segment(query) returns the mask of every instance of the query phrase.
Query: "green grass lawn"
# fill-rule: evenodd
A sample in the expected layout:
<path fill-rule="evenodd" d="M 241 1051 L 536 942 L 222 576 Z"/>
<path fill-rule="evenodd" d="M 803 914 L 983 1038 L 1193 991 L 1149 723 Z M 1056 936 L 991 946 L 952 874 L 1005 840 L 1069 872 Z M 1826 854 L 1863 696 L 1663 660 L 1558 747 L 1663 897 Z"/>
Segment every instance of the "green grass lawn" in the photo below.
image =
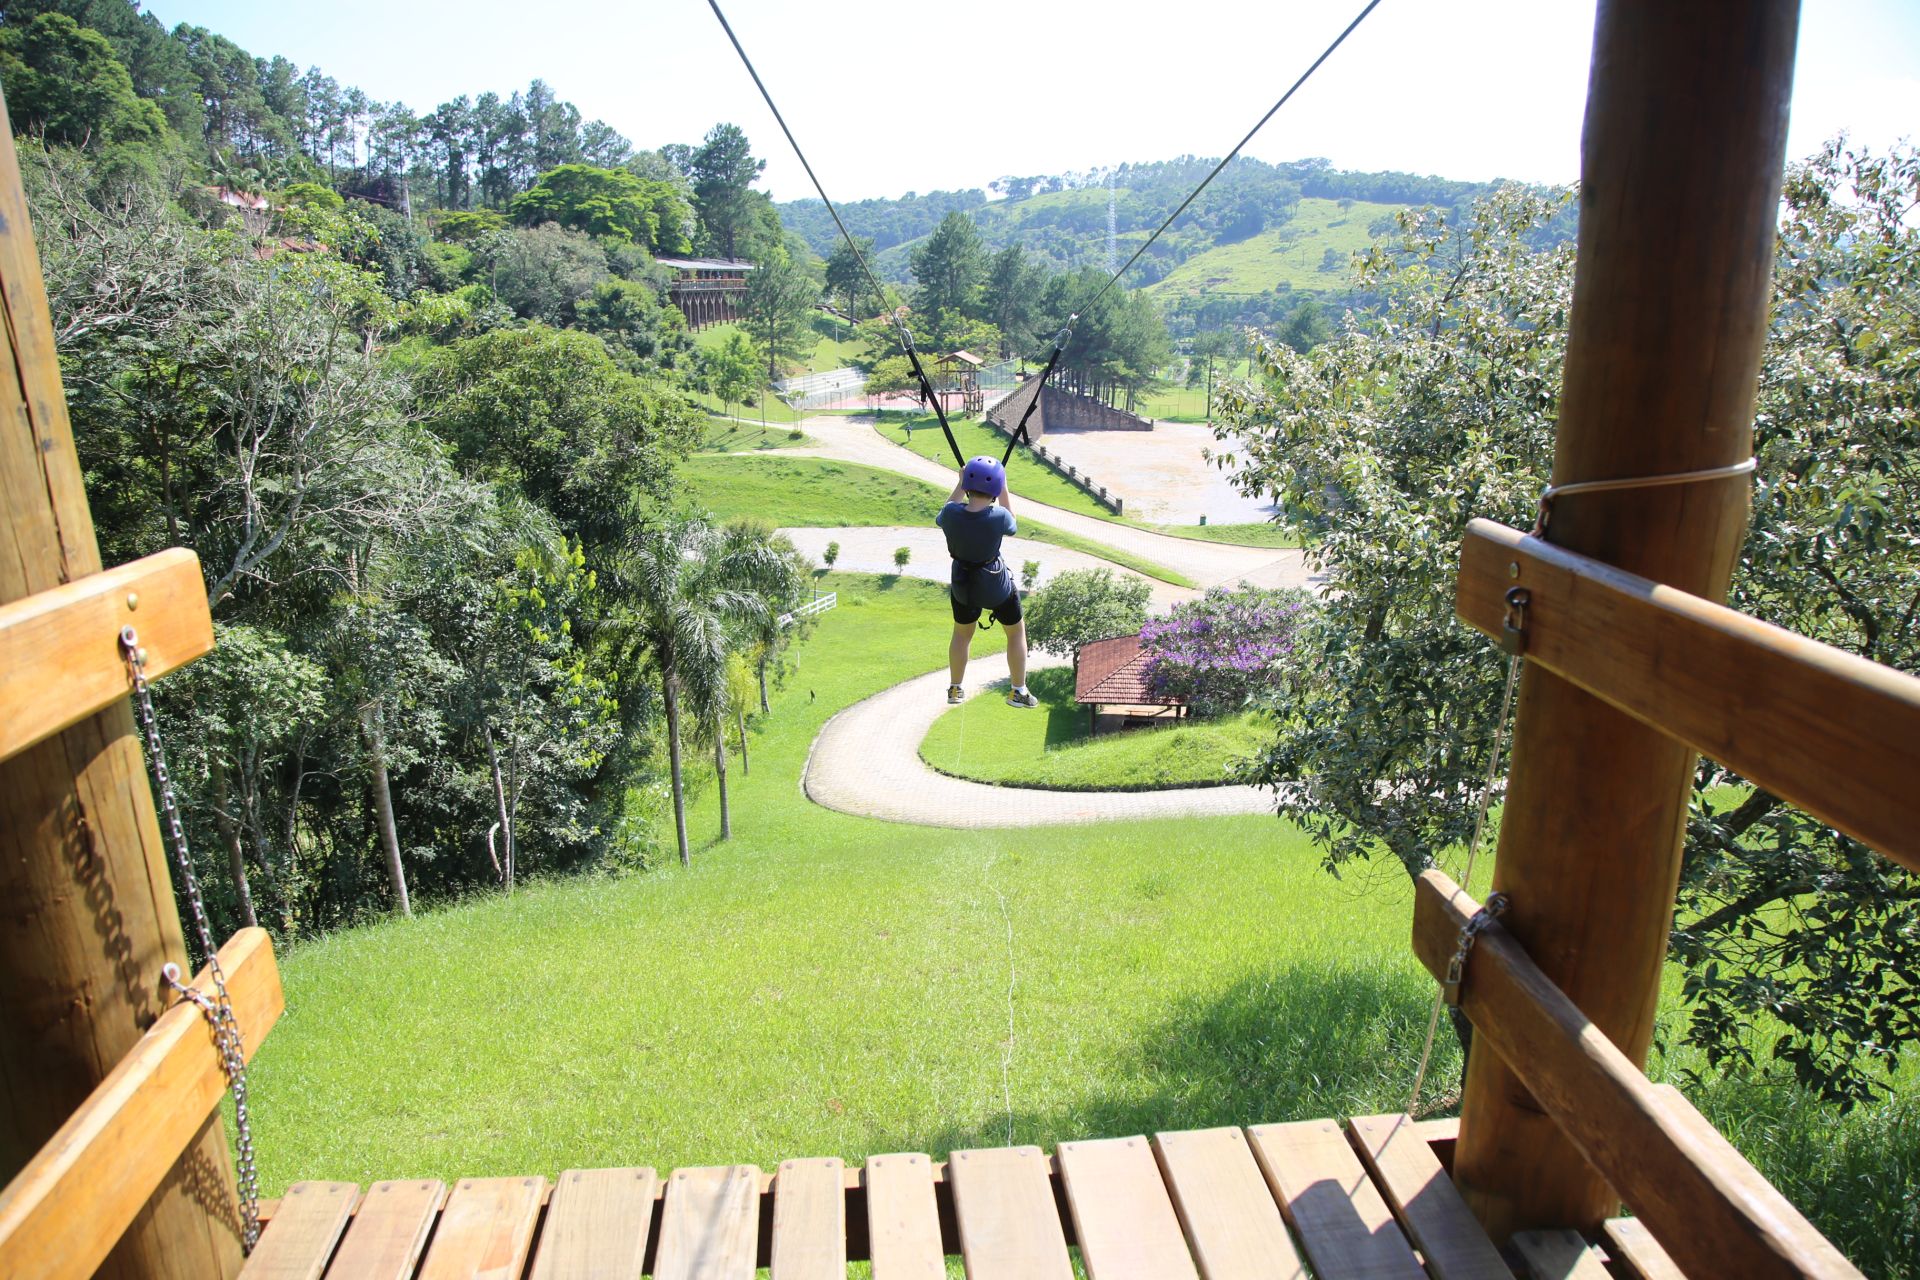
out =
<path fill-rule="evenodd" d="M 1139 412 L 1149 418 L 1186 423 L 1202 423 L 1209 420 L 1208 392 L 1204 382 L 1200 387 L 1190 388 L 1182 384 L 1165 386 L 1145 396 Z M 1215 387 L 1230 379 L 1245 379 L 1251 363 L 1244 358 L 1236 361 L 1216 360 L 1214 382 Z M 1172 372 L 1181 373 L 1177 364 Z"/>
<path fill-rule="evenodd" d="M 1395 1110 L 1403 1105 L 1433 988 L 1407 948 L 1409 892 L 1397 873 L 1330 878 L 1303 836 L 1275 819 L 1252 817 L 1043 828 L 1017 832 L 921 831 L 814 808 L 796 785 L 810 742 L 835 710 L 939 663 L 947 624 L 937 584 L 835 575 L 821 583 L 843 601 L 794 652 L 794 668 L 753 730 L 752 776 L 734 778 L 735 840 L 715 846 L 716 810 L 710 788 L 691 807 L 695 868 L 540 883 L 301 944 L 282 957 L 287 1010 L 250 1073 L 264 1192 L 277 1195 L 293 1180 L 555 1174 L 570 1167 L 704 1164 L 914 1150 L 940 1155 L 961 1147 Z M 1708 1114 L 1873 1275 L 1913 1277 L 1920 1094 L 1910 1072 L 1899 1097 L 1841 1116 L 1785 1086 L 1690 1088 Z M 1436 1093 L 1458 1075 L 1459 1052 L 1444 1034 L 1431 1075 Z M 1656 1067 L 1668 1077 L 1689 1061 L 1677 1055 Z M 1009 964 L 1017 968 L 1008 1038 Z"/>
<path fill-rule="evenodd" d="M 751 777 L 734 777 L 735 840 L 716 847 L 713 795 L 694 804 L 695 869 L 540 884 L 303 944 L 284 959 L 288 1012 L 257 1058 L 252 1081 L 267 1193 L 299 1178 L 472 1177 L 615 1164 L 773 1163 L 785 1156 L 926 1150 L 1019 1142 L 1392 1109 L 1406 1091 L 1431 989 L 1406 946 L 1405 882 L 1363 894 L 1324 875 L 1302 837 L 1273 819 L 1256 817 L 1000 832 L 923 831 L 839 815 L 810 805 L 795 785 L 813 735 L 836 709 L 938 663 L 947 626 L 936 584 L 831 575 L 843 605 L 825 615 L 755 733 Z M 1018 965 L 1013 1039 L 1007 1040 L 1008 962 Z M 1015 938 L 1010 956 L 999 896 L 1005 895 Z M 1457 1055 L 1443 1047 L 1440 1075 L 1457 1070 Z"/>
<path fill-rule="evenodd" d="M 1017 452 L 1009 464 L 1009 477 L 1015 496 L 1098 519 L 1114 520 L 1114 513 L 1023 449 Z M 875 427 L 885 438 L 943 466 L 952 466 L 952 454 L 939 428 L 937 418 L 930 414 L 907 415 L 889 411 L 876 416 Z M 962 454 L 969 458 L 984 454 L 1000 459 L 1006 448 L 1006 437 L 976 418 L 956 418 L 949 421 Z"/>
<path fill-rule="evenodd" d="M 1300 200 L 1292 220 L 1237 243 L 1218 246 L 1189 259 L 1146 289 L 1148 293 L 1166 296 L 1197 294 L 1211 289 L 1226 292 L 1259 293 L 1285 284 L 1299 291 L 1320 292 L 1347 287 L 1351 276 L 1350 255 L 1365 250 L 1370 242 L 1368 227 L 1377 220 L 1396 213 L 1402 206 L 1362 201 L 1343 202 L 1310 196 Z M 1325 266 L 1329 249 L 1334 254 L 1334 265 Z"/>
<path fill-rule="evenodd" d="M 1277 524 L 1264 522 L 1197 525 L 1152 524 L 1141 522 L 1137 526 L 1168 536 L 1232 545 L 1281 549 L 1296 548 L 1301 545 L 1299 537 Z"/>
<path fill-rule="evenodd" d="M 720 417 L 731 417 L 758 424 L 763 417 L 768 424 L 791 426 L 807 416 L 805 412 L 793 410 L 777 397 L 769 393 L 762 397 L 756 393 L 743 402 L 727 404 L 714 396 L 689 390 L 685 394 L 712 415 Z"/>
<path fill-rule="evenodd" d="M 813 443 L 812 438 L 799 431 L 798 427 L 782 426 L 762 427 L 758 424 L 743 423 L 733 419 L 716 417 L 711 419 L 702 437 L 699 453 L 736 453 L 752 451 L 766 451 L 791 448 Z"/>
<path fill-rule="evenodd" d="M 682 474 L 696 499 L 720 519 L 750 513 L 788 527 L 929 525 L 947 495 L 926 482 L 892 472 L 828 459 L 697 455 L 683 465 Z M 1037 521 L 1021 519 L 1020 537 L 1085 552 L 1177 586 L 1193 586 L 1191 579 L 1167 567 Z M 1017 547 L 1009 556 L 1020 558 Z"/>
<path fill-rule="evenodd" d="M 1177 723 L 1089 738 L 1087 711 L 1073 701 L 1073 669 L 1057 667 L 1033 671 L 1028 685 L 1040 700 L 1038 708 L 1023 710 L 1006 705 L 1004 687 L 989 690 L 940 716 L 920 747 L 921 758 L 941 772 L 991 783 L 1064 790 L 1126 790 L 1215 785 L 1235 780 L 1236 762 L 1253 754 L 1272 737 L 1264 718 L 1253 714 Z"/>

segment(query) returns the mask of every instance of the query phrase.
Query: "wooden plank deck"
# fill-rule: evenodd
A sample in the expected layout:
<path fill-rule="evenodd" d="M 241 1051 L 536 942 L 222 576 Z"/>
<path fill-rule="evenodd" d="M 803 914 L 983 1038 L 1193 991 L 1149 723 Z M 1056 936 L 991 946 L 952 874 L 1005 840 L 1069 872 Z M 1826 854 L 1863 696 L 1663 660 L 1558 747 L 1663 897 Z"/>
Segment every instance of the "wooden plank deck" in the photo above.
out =
<path fill-rule="evenodd" d="M 1071 1280 L 1073 1245 L 1090 1280 L 1306 1280 L 1308 1258 L 1320 1280 L 1348 1277 L 1504 1277 L 1512 1274 L 1461 1206 L 1440 1164 L 1452 1129 L 1377 1116 L 1067 1142 L 1052 1155 L 1033 1146 L 958 1152 L 946 1163 L 917 1152 L 872 1156 L 862 1168 L 829 1157 L 786 1160 L 767 1173 L 752 1165 L 676 1169 L 659 1176 L 646 1167 L 562 1171 L 552 1183 L 542 1176 L 462 1179 L 451 1189 L 433 1180 L 379 1182 L 360 1195 L 353 1183 L 300 1183 L 262 1209 L 268 1225 L 248 1275 L 403 1280 L 480 1276 L 508 1280 L 747 1280 L 769 1266 L 773 1280 L 823 1280 L 846 1275 L 848 1261 L 872 1260 L 874 1280 L 943 1280 L 951 1259 L 963 1259 L 969 1280 Z M 1577 1237 L 1529 1242 L 1536 1270 L 1555 1250 L 1583 1266 L 1598 1263 Z"/>

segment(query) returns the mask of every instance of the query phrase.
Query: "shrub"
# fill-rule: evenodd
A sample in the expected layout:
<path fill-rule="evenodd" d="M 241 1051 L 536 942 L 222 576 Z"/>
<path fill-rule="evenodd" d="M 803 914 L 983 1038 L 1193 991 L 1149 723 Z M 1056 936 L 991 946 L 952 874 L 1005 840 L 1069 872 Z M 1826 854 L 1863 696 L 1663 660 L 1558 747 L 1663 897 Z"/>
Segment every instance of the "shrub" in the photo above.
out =
<path fill-rule="evenodd" d="M 836 541 L 830 541 L 825 548 L 822 557 L 824 564 L 830 569 L 836 562 L 840 553 L 840 544 Z"/>
<path fill-rule="evenodd" d="M 1168 617 L 1146 623 L 1141 632 L 1149 684 L 1157 694 L 1184 698 L 1198 714 L 1215 714 L 1252 705 L 1278 686 L 1285 657 L 1291 653 L 1298 623 L 1309 602 L 1304 593 L 1246 587 L 1234 591 L 1214 587 L 1201 598 L 1176 605 Z"/>
<path fill-rule="evenodd" d="M 893 560 L 897 567 L 904 569 L 911 561 L 911 549 L 906 546 L 901 546 L 894 551 Z"/>
<path fill-rule="evenodd" d="M 1035 593 L 1024 608 L 1029 639 L 1036 649 L 1060 656 L 1076 656 L 1081 646 L 1092 641 L 1138 631 L 1146 619 L 1146 606 L 1152 589 L 1143 578 L 1116 575 L 1111 569 L 1074 570 L 1059 574 L 1043 589 Z"/>

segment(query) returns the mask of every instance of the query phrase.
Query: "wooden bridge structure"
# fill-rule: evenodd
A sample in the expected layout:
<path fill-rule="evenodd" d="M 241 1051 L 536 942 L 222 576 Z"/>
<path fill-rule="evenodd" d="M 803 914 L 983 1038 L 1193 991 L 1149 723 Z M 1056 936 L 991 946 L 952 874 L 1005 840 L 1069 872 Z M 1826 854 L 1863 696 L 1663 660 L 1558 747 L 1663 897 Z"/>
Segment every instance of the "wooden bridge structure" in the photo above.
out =
<path fill-rule="evenodd" d="M 199 1009 L 163 997 L 161 964 L 184 960 L 181 926 L 128 703 L 120 628 L 133 623 L 155 679 L 208 651 L 213 636 L 197 562 L 182 549 L 103 571 L 81 483 L 10 131 L 0 112 L 0 296 L 7 365 L 0 382 L 0 993 L 1 1158 L 0 1275 L 48 1277 L 633 1277 L 844 1277 L 848 1260 L 870 1258 L 876 1280 L 939 1276 L 957 1255 L 973 1280 L 1068 1280 L 1072 1244 L 1092 1280 L 1127 1278 L 1581 1276 L 1856 1276 L 1854 1269 L 1679 1095 L 1642 1075 L 1672 907 L 1694 753 L 1702 751 L 1911 868 L 1920 863 L 1920 681 L 1724 609 L 1722 600 L 1744 529 L 1755 383 L 1766 311 L 1798 9 L 1790 0 L 1602 0 L 1584 142 L 1579 259 L 1555 483 L 1707 472 L 1698 482 L 1569 495 L 1555 510 L 1550 539 L 1476 522 L 1463 544 L 1456 610 L 1465 623 L 1525 649 L 1525 664 L 1494 884 L 1513 904 L 1499 923 L 1437 872 L 1419 883 L 1411 941 L 1423 964 L 1444 979 L 1467 924 L 1480 933 L 1453 993 L 1478 1032 L 1457 1128 L 1399 1117 L 1246 1117 L 1244 1127 L 1064 1141 L 1050 1154 L 1033 1147 L 876 1155 L 857 1165 L 804 1152 L 773 1167 L 631 1168 L 526 1172 L 523 1177 L 295 1184 L 266 1209 L 262 1243 L 243 1260 L 219 1102 L 225 1081 Z M 258 1048 L 283 1005 L 269 938 L 248 929 L 221 951 L 248 1050 Z"/>

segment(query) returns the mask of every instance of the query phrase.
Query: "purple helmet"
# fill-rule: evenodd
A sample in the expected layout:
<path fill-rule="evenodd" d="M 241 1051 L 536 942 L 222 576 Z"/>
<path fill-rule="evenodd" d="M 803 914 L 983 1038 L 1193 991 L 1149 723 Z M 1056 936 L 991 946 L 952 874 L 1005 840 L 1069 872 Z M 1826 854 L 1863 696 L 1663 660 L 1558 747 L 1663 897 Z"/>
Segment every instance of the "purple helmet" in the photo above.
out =
<path fill-rule="evenodd" d="M 1005 488 L 1005 472 L 1001 463 L 989 456 L 977 456 L 966 463 L 962 473 L 962 486 L 965 490 L 985 494 L 996 499 Z"/>

